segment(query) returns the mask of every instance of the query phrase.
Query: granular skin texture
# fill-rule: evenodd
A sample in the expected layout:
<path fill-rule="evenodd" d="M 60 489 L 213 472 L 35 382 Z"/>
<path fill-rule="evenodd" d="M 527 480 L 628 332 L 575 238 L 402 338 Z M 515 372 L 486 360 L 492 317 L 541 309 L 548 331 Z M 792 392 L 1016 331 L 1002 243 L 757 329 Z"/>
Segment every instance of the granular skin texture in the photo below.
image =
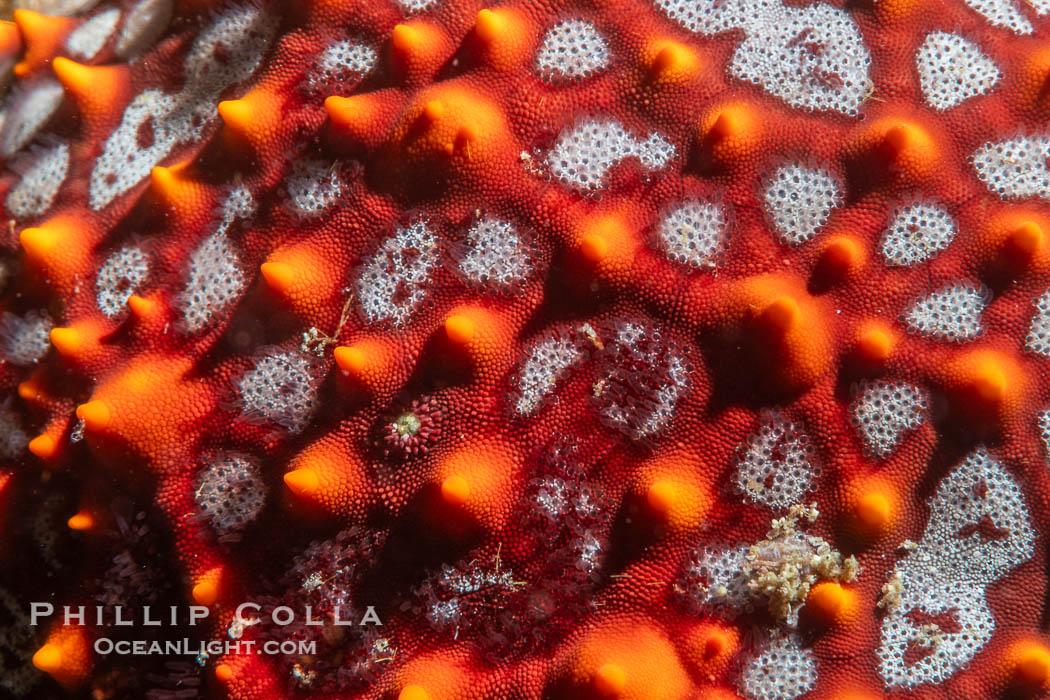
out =
<path fill-rule="evenodd" d="M 0 247 L 0 695 L 31 698 L 313 698 L 962 699 L 1046 697 L 1050 691 L 1046 540 L 1050 515 L 1050 4 L 1044 0 L 884 0 L 845 2 L 659 0 L 463 2 L 459 0 L 40 0 L 0 25 L 0 69 L 6 94 L 0 116 L 0 200 L 7 216 Z M 183 655 L 103 653 L 110 641 L 222 643 Z M 29 626 L 30 601 L 51 603 L 55 613 Z M 116 605 L 136 624 L 116 625 Z M 189 605 L 208 616 L 190 625 Z"/>

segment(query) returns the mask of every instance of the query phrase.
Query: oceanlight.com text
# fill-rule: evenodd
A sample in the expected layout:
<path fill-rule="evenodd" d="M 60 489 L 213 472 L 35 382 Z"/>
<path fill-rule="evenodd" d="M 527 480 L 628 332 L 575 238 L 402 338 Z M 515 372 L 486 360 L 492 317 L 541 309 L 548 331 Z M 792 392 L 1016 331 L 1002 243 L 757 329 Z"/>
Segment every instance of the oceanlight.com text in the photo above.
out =
<path fill-rule="evenodd" d="M 93 646 L 95 653 L 103 656 L 112 654 L 121 655 L 213 656 L 224 655 L 258 654 L 275 655 L 312 655 L 316 653 L 316 641 L 290 640 L 279 642 L 271 640 L 259 643 L 255 640 L 219 641 L 202 642 L 186 638 L 179 640 L 156 641 L 134 640 L 113 640 L 105 636 L 96 640 Z"/>

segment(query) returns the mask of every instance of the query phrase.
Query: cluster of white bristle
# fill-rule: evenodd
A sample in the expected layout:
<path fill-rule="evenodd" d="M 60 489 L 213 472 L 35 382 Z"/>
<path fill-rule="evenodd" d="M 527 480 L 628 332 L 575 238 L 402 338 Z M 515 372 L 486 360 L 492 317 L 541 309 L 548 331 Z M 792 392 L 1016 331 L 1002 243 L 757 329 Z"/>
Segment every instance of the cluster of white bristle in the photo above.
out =
<path fill-rule="evenodd" d="M 969 7 L 984 17 L 992 25 L 1010 30 L 1016 34 L 1022 35 L 1031 34 L 1033 30 L 1031 23 L 1018 9 L 1018 4 L 1011 0 L 964 0 Z M 1050 9 L 1050 5 L 1044 0 L 1029 0 L 1028 4 L 1041 14 L 1045 14 Z"/>
<path fill-rule="evenodd" d="M 1050 135 L 1021 136 L 1001 141 L 988 143 L 977 149 L 972 158 L 978 177 L 994 192 L 1006 198 L 1017 199 L 1029 197 L 1040 197 L 1050 200 Z"/>
<path fill-rule="evenodd" d="M 136 293 L 149 274 L 149 258 L 138 246 L 125 246 L 110 255 L 99 269 L 96 280 L 98 308 L 108 317 L 116 317 L 122 314 L 130 297 Z"/>
<path fill-rule="evenodd" d="M 681 348 L 675 343 L 664 338 L 660 329 L 645 321 L 624 321 L 617 325 L 612 338 L 601 353 L 599 370 L 601 385 L 592 393 L 604 421 L 635 440 L 647 438 L 658 433 L 672 423 L 678 402 L 687 392 L 691 369 Z"/>
<path fill-rule="evenodd" d="M 337 165 L 311 160 L 302 160 L 296 162 L 285 182 L 292 209 L 302 217 L 318 216 L 339 201 L 343 185 L 338 173 Z"/>
<path fill-rule="evenodd" d="M 742 693 L 753 700 L 792 700 L 811 690 L 817 682 L 816 658 L 811 649 L 803 647 L 797 634 L 792 633 L 773 638 L 760 648 L 759 652 L 747 664 L 741 674 L 739 686 Z"/>
<path fill-rule="evenodd" d="M 398 5 L 405 11 L 410 14 L 426 11 L 437 4 L 442 0 L 396 0 Z"/>
<path fill-rule="evenodd" d="M 581 344 L 580 339 L 567 329 L 553 329 L 545 332 L 525 349 L 525 359 L 515 381 L 517 388 L 512 396 L 515 409 L 520 415 L 529 415 L 536 412 L 548 399 L 571 368 L 580 363 L 586 356 L 585 348 Z"/>
<path fill-rule="evenodd" d="M 734 77 L 757 85 L 793 106 L 813 110 L 834 110 L 851 116 L 856 115 L 871 87 L 868 72 L 871 59 L 856 23 L 849 13 L 825 3 L 794 6 L 771 0 L 656 0 L 656 4 L 672 19 L 690 31 L 710 35 L 733 29 L 742 29 L 746 37 L 736 50 L 730 62 L 729 71 Z"/>
<path fill-rule="evenodd" d="M 374 48 L 366 44 L 350 40 L 340 40 L 330 45 L 322 52 L 314 70 L 308 76 L 310 88 L 315 92 L 326 94 L 345 94 L 336 91 L 349 89 L 374 68 L 378 60 L 378 53 Z"/>
<path fill-rule="evenodd" d="M 10 399 L 0 404 L 0 458 L 12 460 L 22 456 L 27 448 L 30 438 L 23 428 L 21 411 L 16 410 Z"/>
<path fill-rule="evenodd" d="M 530 250 L 519 234 L 516 226 L 510 222 L 492 217 L 486 217 L 475 222 L 467 232 L 466 243 L 468 250 L 459 261 L 459 269 L 465 278 L 472 282 L 505 290 L 511 289 L 525 280 L 532 273 L 532 266 Z"/>
<path fill-rule="evenodd" d="M 748 578 L 745 568 L 749 545 L 740 545 L 733 547 L 706 545 L 698 548 L 692 552 L 683 577 L 684 591 L 691 605 L 696 606 L 700 612 L 715 610 L 720 616 L 735 617 L 739 612 L 751 609 L 751 595 L 748 588 Z"/>
<path fill-rule="evenodd" d="M 190 332 L 195 333 L 210 325 L 214 318 L 231 306 L 240 296 L 247 282 L 238 256 L 225 232 L 219 231 L 206 239 L 190 256 L 188 283 L 176 302 L 183 308 L 186 327 Z"/>
<path fill-rule="evenodd" d="M 105 142 L 103 153 L 97 160 L 90 176 L 89 203 L 92 209 L 99 210 L 136 185 L 178 145 L 198 140 L 217 116 L 214 105 L 229 87 L 243 82 L 253 74 L 260 64 L 274 32 L 273 16 L 257 5 L 250 4 L 229 9 L 201 32 L 186 56 L 183 87 L 175 94 L 152 88 L 137 95 L 125 109 L 121 122 Z M 151 126 L 152 142 L 144 145 L 140 135 L 147 125 Z"/>
<path fill-rule="evenodd" d="M 126 12 L 122 25 L 117 35 L 113 50 L 118 58 L 126 60 L 134 59 L 151 48 L 164 32 L 172 17 L 176 5 L 170 0 L 141 0 Z"/>
<path fill-rule="evenodd" d="M 610 62 L 610 52 L 607 40 L 593 24 L 580 19 L 572 19 L 556 24 L 545 33 L 536 56 L 537 67 L 541 76 L 549 82 L 581 79 L 597 73 L 608 67 Z"/>
<path fill-rule="evenodd" d="M 878 649 L 879 669 L 888 688 L 909 688 L 947 680 L 970 661 L 990 639 L 996 625 L 986 600 L 986 587 L 1006 575 L 1012 569 L 1033 556 L 1036 537 L 1019 483 L 985 447 L 978 447 L 939 484 L 929 504 L 930 519 L 921 540 L 906 558 L 897 564 L 891 576 L 899 581 L 897 594 L 884 603 L 890 613 L 883 619 L 881 644 Z M 915 622 L 914 613 L 952 619 L 951 626 Z M 908 651 L 923 653 L 919 661 L 905 661 Z"/>
<path fill-rule="evenodd" d="M 1037 419 L 1040 436 L 1049 461 L 1050 461 L 1050 408 L 1039 412 Z"/>
<path fill-rule="evenodd" d="M 1026 349 L 1030 351 L 1050 358 L 1050 289 L 1041 295 L 1035 302 L 1036 311 L 1032 319 L 1026 339 Z"/>
<path fill-rule="evenodd" d="M 64 93 L 63 89 L 57 81 L 46 76 L 29 82 L 20 82 L 13 87 L 4 102 L 0 124 L 0 156 L 7 157 L 15 153 L 31 142 L 50 120 L 62 102 Z"/>
<path fill-rule="evenodd" d="M 41 215 L 51 207 L 58 192 L 65 180 L 69 169 L 69 146 L 61 142 L 55 142 L 31 154 L 31 159 L 23 165 L 14 166 L 21 171 L 21 179 L 8 193 L 5 202 L 8 212 L 17 219 L 27 219 Z"/>
<path fill-rule="evenodd" d="M 964 283 L 960 283 L 942 289 L 914 302 L 906 312 L 904 318 L 909 330 L 934 339 L 961 342 L 971 340 L 982 332 L 981 315 L 991 296 L 987 289 Z"/>
<path fill-rule="evenodd" d="M 816 455 L 809 438 L 800 425 L 789 420 L 779 412 L 770 411 L 763 414 L 758 430 L 741 447 L 742 455 L 738 463 L 734 478 L 735 487 L 749 500 L 772 507 L 785 508 L 800 502 L 805 493 L 813 488 L 818 467 L 815 463 Z"/>
<path fill-rule="evenodd" d="M 6 362 L 19 366 L 27 366 L 38 362 L 47 352 L 50 346 L 49 334 L 54 324 L 45 311 L 31 311 L 21 316 L 5 311 L 0 316 L 0 357 Z"/>
<path fill-rule="evenodd" d="M 785 165 L 777 169 L 765 187 L 764 198 L 765 208 L 780 239 L 788 245 L 797 246 L 815 237 L 830 217 L 832 210 L 840 205 L 842 197 L 839 185 L 835 178 L 825 170 L 796 163 Z"/>
<path fill-rule="evenodd" d="M 255 211 L 255 201 L 250 192 L 240 185 L 231 191 L 222 206 L 222 217 L 215 232 L 204 240 L 191 255 L 186 286 L 176 299 L 176 305 L 182 309 L 187 330 L 194 333 L 206 328 L 223 312 L 233 305 L 239 298 L 247 283 L 239 256 L 227 232 L 236 220 L 252 216 Z"/>
<path fill-rule="evenodd" d="M 440 254 L 437 238 L 425 222 L 419 221 L 405 228 L 398 229 L 394 235 L 386 240 L 372 256 L 367 259 L 356 283 L 357 299 L 367 320 L 372 323 L 387 320 L 399 327 L 404 326 L 426 296 L 426 284 L 439 262 Z"/>
<path fill-rule="evenodd" d="M 906 431 L 912 430 L 923 423 L 928 406 L 928 396 L 926 392 L 909 384 L 887 382 L 882 380 L 867 381 L 854 387 L 855 399 L 850 408 L 851 420 L 862 436 L 869 451 L 879 458 L 886 458 L 896 449 Z"/>
<path fill-rule="evenodd" d="M 916 60 L 922 91 L 927 104 L 939 110 L 949 109 L 972 97 L 990 92 L 999 80 L 1000 74 L 994 62 L 984 54 L 976 44 L 958 35 L 935 30 L 929 34 L 918 50 Z"/>
<path fill-rule="evenodd" d="M 255 519 L 265 504 L 266 489 L 257 465 L 248 458 L 237 455 L 220 455 L 211 461 L 197 476 L 194 499 L 202 514 L 216 533 L 221 536 L 241 529 Z"/>
<path fill-rule="evenodd" d="M 677 262 L 695 267 L 713 267 L 718 254 L 725 240 L 727 223 L 724 207 L 717 202 L 707 202 L 696 199 L 689 199 L 674 206 L 665 213 L 659 223 L 657 238 L 659 246 L 669 258 Z"/>
<path fill-rule="evenodd" d="M 929 203 L 916 203 L 899 208 L 894 213 L 889 226 L 882 239 L 881 250 L 882 254 L 890 265 L 903 266 L 911 266 L 926 261 L 945 249 L 953 240 L 956 234 L 956 225 L 954 219 L 941 205 Z"/>
<path fill-rule="evenodd" d="M 259 417 L 288 429 L 291 433 L 298 433 L 307 425 L 317 406 L 317 391 L 322 375 L 321 369 L 312 356 L 297 351 L 273 350 L 259 357 L 254 366 L 239 379 L 237 387 L 242 410 L 248 416 Z"/>
<path fill-rule="evenodd" d="M 109 39 L 115 30 L 121 14 L 118 8 L 109 8 L 88 19 L 70 34 L 66 41 L 66 48 L 70 55 L 79 60 L 84 61 L 92 59 Z"/>
<path fill-rule="evenodd" d="M 585 192 L 598 190 L 606 185 L 608 172 L 614 165 L 629 157 L 637 158 L 645 171 L 654 171 L 663 168 L 675 154 L 675 147 L 654 132 L 644 140 L 638 139 L 617 121 L 605 119 L 589 119 L 578 122 L 562 131 L 547 157 L 547 166 L 554 177 L 567 186 Z"/>

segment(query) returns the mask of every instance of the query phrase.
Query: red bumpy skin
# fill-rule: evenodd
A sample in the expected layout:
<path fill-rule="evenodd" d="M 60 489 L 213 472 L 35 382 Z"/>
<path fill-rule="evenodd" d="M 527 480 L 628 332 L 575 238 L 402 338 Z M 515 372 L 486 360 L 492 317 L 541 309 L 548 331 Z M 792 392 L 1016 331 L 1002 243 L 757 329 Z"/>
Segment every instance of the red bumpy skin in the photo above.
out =
<path fill-rule="evenodd" d="M 598 2 L 415 0 L 39 0 L 0 26 L 0 198 L 9 222 L 0 246 L 0 690 L 5 696 L 456 699 L 479 698 L 976 698 L 1045 696 L 1050 690 L 1046 558 L 1050 505 L 1050 2 L 1046 0 L 815 0 L 613 0 Z M 183 640 L 244 643 L 181 656 L 103 654 L 107 642 Z M 29 626 L 30 601 L 53 603 L 56 613 Z M 137 624 L 113 625 L 116 605 Z M 191 626 L 189 604 L 209 613 Z"/>

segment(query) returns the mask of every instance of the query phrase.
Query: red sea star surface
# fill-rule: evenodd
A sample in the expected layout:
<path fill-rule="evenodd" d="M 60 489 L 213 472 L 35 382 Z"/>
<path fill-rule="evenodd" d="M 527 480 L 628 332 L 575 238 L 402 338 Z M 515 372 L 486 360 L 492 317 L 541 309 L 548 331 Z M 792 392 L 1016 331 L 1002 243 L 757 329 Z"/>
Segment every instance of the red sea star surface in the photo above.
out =
<path fill-rule="evenodd" d="M 1044 697 L 1050 690 L 1046 539 L 1050 517 L 1050 0 L 510 0 L 496 4 L 456 0 L 35 0 L 0 26 L 2 200 L 8 219 L 0 250 L 0 695 L 33 698 L 332 698 L 937 699 Z M 139 655 L 113 651 L 135 641 Z"/>

